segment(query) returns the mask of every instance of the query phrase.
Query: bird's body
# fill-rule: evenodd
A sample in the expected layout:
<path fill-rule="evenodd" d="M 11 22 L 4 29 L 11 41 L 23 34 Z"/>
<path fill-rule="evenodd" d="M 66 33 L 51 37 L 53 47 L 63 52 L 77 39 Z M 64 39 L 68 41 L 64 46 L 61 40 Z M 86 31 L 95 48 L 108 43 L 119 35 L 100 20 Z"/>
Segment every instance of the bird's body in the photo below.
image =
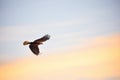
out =
<path fill-rule="evenodd" d="M 50 39 L 50 36 L 48 35 L 47 35 L 43 36 L 43 37 L 32 42 L 26 41 L 24 41 L 23 45 L 28 45 L 29 43 L 29 47 L 34 54 L 37 55 L 38 55 L 40 51 L 39 50 L 38 45 L 44 44 L 42 43 L 45 42 L 45 41 Z"/>

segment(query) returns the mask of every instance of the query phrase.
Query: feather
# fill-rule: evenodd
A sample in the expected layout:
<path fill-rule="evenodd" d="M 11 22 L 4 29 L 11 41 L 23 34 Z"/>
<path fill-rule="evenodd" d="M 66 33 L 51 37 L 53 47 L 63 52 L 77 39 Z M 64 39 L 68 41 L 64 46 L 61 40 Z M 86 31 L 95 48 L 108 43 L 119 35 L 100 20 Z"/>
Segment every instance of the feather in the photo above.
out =
<path fill-rule="evenodd" d="M 47 40 L 49 40 L 50 36 L 51 35 L 46 34 L 48 35 L 43 36 L 43 37 L 34 41 L 34 42 L 39 43 L 43 42 Z"/>
<path fill-rule="evenodd" d="M 29 44 L 29 47 L 32 52 L 36 55 L 40 54 L 39 53 L 39 50 L 38 45 L 41 45 L 42 43 L 43 42 L 50 39 L 50 35 L 46 34 L 48 35 L 45 35 L 39 39 L 36 40 L 32 42 L 25 41 L 23 44 L 25 45 Z"/>
<path fill-rule="evenodd" d="M 37 55 L 39 54 L 39 50 L 38 45 L 34 44 L 30 44 L 29 47 L 34 54 Z"/>

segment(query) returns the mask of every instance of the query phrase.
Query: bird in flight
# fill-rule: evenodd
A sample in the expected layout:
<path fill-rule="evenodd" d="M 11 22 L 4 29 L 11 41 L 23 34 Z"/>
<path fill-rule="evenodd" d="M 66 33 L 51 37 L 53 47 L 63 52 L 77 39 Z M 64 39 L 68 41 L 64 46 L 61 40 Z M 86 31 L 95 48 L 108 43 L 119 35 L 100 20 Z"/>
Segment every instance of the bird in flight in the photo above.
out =
<path fill-rule="evenodd" d="M 33 41 L 34 42 L 25 41 L 24 40 L 23 45 L 29 45 L 30 50 L 36 55 L 38 55 L 40 51 L 39 50 L 38 45 L 42 45 L 43 43 L 44 42 L 50 39 L 50 35 L 46 34 L 48 35 L 45 35 L 42 37 L 38 39 Z"/>

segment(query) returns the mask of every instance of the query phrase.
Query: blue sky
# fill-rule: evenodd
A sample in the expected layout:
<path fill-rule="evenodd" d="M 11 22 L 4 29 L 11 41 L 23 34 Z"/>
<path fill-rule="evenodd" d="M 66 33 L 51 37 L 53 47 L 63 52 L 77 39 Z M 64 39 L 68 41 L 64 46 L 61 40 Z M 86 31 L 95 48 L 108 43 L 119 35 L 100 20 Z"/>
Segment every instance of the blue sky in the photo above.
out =
<path fill-rule="evenodd" d="M 74 47 L 72 46 L 77 46 L 81 47 L 87 44 L 85 43 L 94 38 L 98 37 L 96 36 L 101 36 L 105 37 L 114 34 L 120 34 L 120 1 L 118 0 L 0 0 L 0 52 L 0 65 L 14 61 L 25 57 L 29 57 L 33 56 L 32 52 L 29 50 L 28 46 L 23 46 L 22 44 L 24 40 L 27 40 L 32 41 L 46 34 L 50 34 L 52 38 L 48 41 L 44 43 L 45 45 L 40 46 L 40 48 L 42 55 L 53 54 L 51 53 L 59 54 L 59 52 L 64 53 L 68 51 Z"/>
<path fill-rule="evenodd" d="M 51 40 L 47 43 L 51 44 L 47 47 L 55 48 L 54 47 L 58 48 L 72 44 L 78 43 L 78 41 L 85 38 L 89 38 L 100 35 L 107 35 L 112 33 L 116 33 L 120 31 L 120 25 L 119 23 L 120 19 L 119 12 L 120 14 L 119 7 L 119 0 L 90 0 L 92 1 L 86 0 L 68 0 L 40 0 L 1 0 L 1 4 L 0 11 L 1 11 L 0 16 L 0 26 L 1 46 L 1 50 L 0 52 L 2 56 L 7 55 L 11 55 L 11 54 L 16 57 L 17 56 L 24 56 L 24 50 L 22 45 L 21 44 L 24 40 L 28 39 L 29 40 L 33 40 L 42 36 L 45 34 L 50 34 L 51 36 Z M 72 40 L 71 38 L 73 38 L 77 40 L 77 41 Z M 15 54 L 17 50 L 18 53 L 19 51 L 19 54 Z M 56 44 L 54 44 L 50 42 L 54 42 Z"/>
<path fill-rule="evenodd" d="M 76 1 L 70 0 L 50 0 L 52 1 L 46 0 L 23 0 L 19 1 L 15 0 L 1 0 L 1 14 L 0 16 L 2 20 L 0 24 L 1 26 L 5 26 L 24 25 L 44 24 L 49 23 L 53 23 L 61 21 L 69 20 L 77 18 L 81 18 L 83 16 L 90 17 L 88 18 L 100 20 L 100 22 L 104 20 L 105 21 L 110 21 L 114 19 L 115 20 L 119 19 L 119 0 L 114 0 L 116 1 L 110 0 L 101 1 L 99 0 L 91 0 L 93 1 L 85 0 L 86 1 L 78 0 L 74 0 Z"/>
<path fill-rule="evenodd" d="M 0 52 L 2 56 L 9 55 L 14 55 L 8 57 L 24 56 L 24 50 L 22 45 L 21 45 L 24 40 L 33 40 L 42 36 L 45 34 L 49 34 L 51 35 L 51 39 L 48 43 L 51 45 L 46 44 L 47 47 L 55 48 L 65 47 L 69 47 L 66 45 L 72 45 L 76 44 L 81 40 L 85 38 L 89 38 L 100 35 L 107 35 L 112 33 L 116 33 L 120 31 L 119 23 L 120 19 L 119 12 L 120 14 L 119 7 L 119 1 L 117 0 L 90 0 L 92 1 L 86 0 L 68 0 L 41 0 L 1 0 L 1 4 L 0 11 L 1 11 L 0 16 L 0 26 L 1 46 L 1 50 Z M 18 54 L 15 54 L 17 50 Z M 77 40 L 72 40 L 73 38 Z M 53 45 L 52 41 L 53 42 L 55 43 Z"/>

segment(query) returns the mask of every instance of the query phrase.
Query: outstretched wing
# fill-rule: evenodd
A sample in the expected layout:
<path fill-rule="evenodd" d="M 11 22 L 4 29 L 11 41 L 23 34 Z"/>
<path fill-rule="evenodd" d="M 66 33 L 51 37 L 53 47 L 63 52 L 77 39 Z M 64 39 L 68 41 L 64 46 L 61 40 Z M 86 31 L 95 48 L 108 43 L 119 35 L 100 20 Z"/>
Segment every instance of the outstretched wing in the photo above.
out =
<path fill-rule="evenodd" d="M 34 44 L 30 44 L 29 47 L 34 54 L 37 55 L 39 54 L 39 50 L 38 45 Z"/>
<path fill-rule="evenodd" d="M 37 43 L 43 42 L 47 40 L 49 40 L 50 36 L 50 34 L 49 36 L 48 34 L 44 36 L 39 39 L 38 39 L 33 42 L 39 42 Z"/>

